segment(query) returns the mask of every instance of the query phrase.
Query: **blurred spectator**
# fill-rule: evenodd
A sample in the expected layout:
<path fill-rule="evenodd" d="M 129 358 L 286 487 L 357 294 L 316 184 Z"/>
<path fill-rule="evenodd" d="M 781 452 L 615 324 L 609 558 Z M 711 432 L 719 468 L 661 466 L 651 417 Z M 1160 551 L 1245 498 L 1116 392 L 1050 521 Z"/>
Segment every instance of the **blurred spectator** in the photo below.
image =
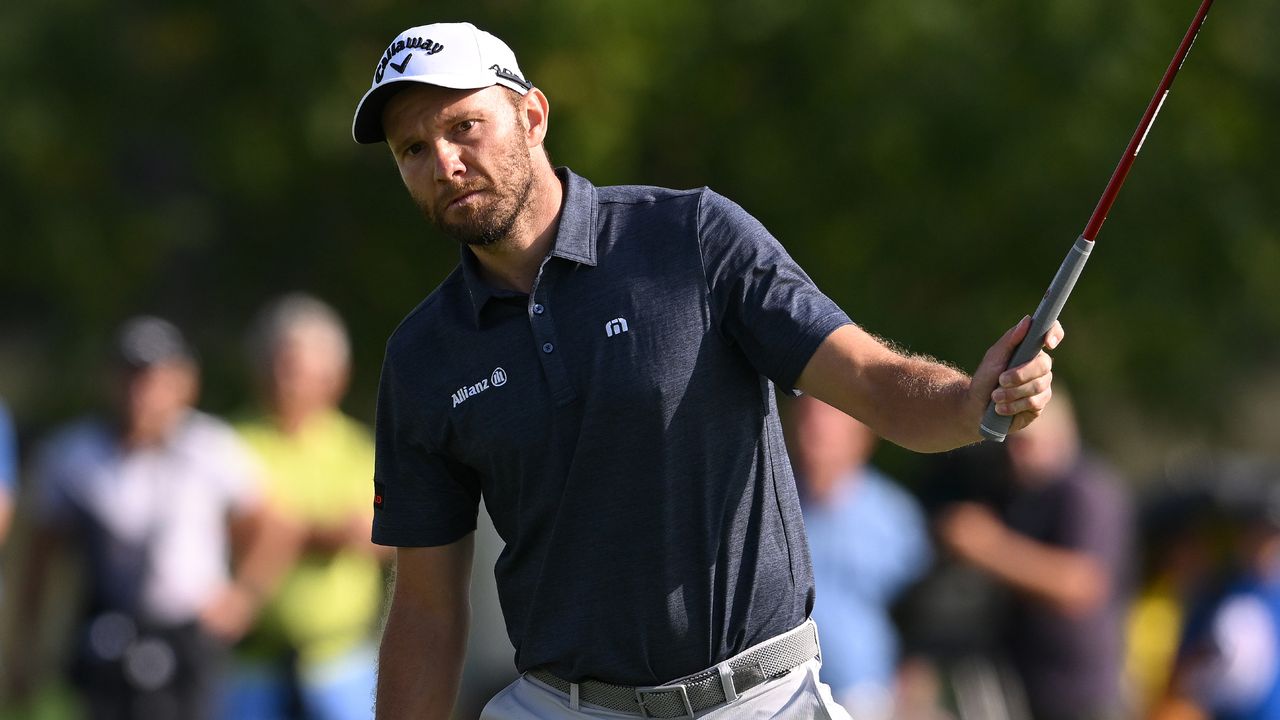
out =
<path fill-rule="evenodd" d="M 1145 715 L 1166 692 L 1183 630 L 1189 604 L 1203 593 L 1215 577 L 1219 560 L 1219 513 L 1215 512 L 1209 479 L 1197 472 L 1187 479 L 1166 477 L 1155 483 L 1143 505 L 1140 524 L 1142 557 L 1141 586 L 1128 614 L 1126 633 L 1127 645 L 1125 673 L 1133 692 L 1136 715 Z"/>
<path fill-rule="evenodd" d="M 1268 720 L 1280 717 L 1280 472 L 1271 465 L 1234 462 L 1219 467 L 1218 498 L 1231 523 L 1234 549 L 1232 567 L 1219 592 L 1191 613 L 1166 695 L 1150 715 L 1156 720 L 1187 720 L 1210 717 L 1237 720 Z"/>
<path fill-rule="evenodd" d="M 175 326 L 155 317 L 136 317 L 123 325 L 116 339 L 111 411 L 106 417 L 81 420 L 58 432 L 41 450 L 35 468 L 34 532 L 17 597 L 19 603 L 12 647 L 19 654 L 36 647 L 53 553 L 69 549 L 81 562 L 88 587 L 84 621 L 77 635 L 72 676 L 88 717 L 115 720 L 188 720 L 208 717 L 227 646 L 245 632 L 262 599 L 272 591 L 290 554 L 289 533 L 268 514 L 259 492 L 260 468 L 228 425 L 193 408 L 198 384 L 197 362 Z M 9 663 L 14 694 L 19 702 L 30 695 L 32 658 Z"/>
<path fill-rule="evenodd" d="M 942 552 L 926 577 L 914 585 L 894 609 L 903 633 L 904 652 L 910 659 L 911 667 L 900 671 L 900 720 L 917 720 L 938 715 L 939 705 L 965 720 L 1021 720 L 1027 716 L 1020 683 L 1001 652 L 1001 634 L 1012 592 L 983 572 Z M 1009 501 L 1008 459 L 1003 444 L 983 443 L 927 458 L 918 494 L 928 516 L 933 519 L 957 502 L 980 502 L 992 507 L 1004 507 Z"/>
<path fill-rule="evenodd" d="M 0 398 L 0 550 L 4 547 L 9 531 L 12 518 L 13 505 L 17 492 L 17 484 L 18 462 L 15 435 L 11 419 L 4 402 Z"/>
<path fill-rule="evenodd" d="M 14 505 L 17 494 L 18 461 L 15 434 L 10 416 L 2 399 L 0 399 L 0 560 L 3 560 L 3 552 L 11 527 Z M 3 563 L 0 561 L 0 602 L 4 597 L 4 582 L 5 575 Z M 5 667 L 0 662 L 0 672 Z"/>
<path fill-rule="evenodd" d="M 258 416 L 237 426 L 242 436 L 266 463 L 268 497 L 304 531 L 303 550 L 279 590 L 266 606 L 258 624 L 240 645 L 225 717 L 237 720 L 262 720 L 290 717 L 331 720 L 371 717 L 376 655 L 373 637 L 382 605 L 382 561 L 388 549 L 371 544 L 373 443 L 369 430 L 337 409 L 347 386 L 350 352 L 346 330 L 337 313 L 320 299 L 291 293 L 262 310 L 250 337 L 251 356 L 264 406 Z"/>
<path fill-rule="evenodd" d="M 1072 407 L 1064 391 L 1055 386 L 1055 400 L 1038 422 L 1006 440 L 1012 494 L 999 515 L 984 504 L 960 501 L 944 511 L 937 524 L 939 539 L 951 552 L 1012 591 L 1003 631 L 1003 650 L 1021 678 L 1030 715 L 1038 720 L 1090 720 L 1128 716 L 1121 691 L 1122 630 L 1131 560 L 1131 521 L 1127 498 L 1107 467 L 1081 453 Z"/>
<path fill-rule="evenodd" d="M 822 648 L 822 680 L 828 684 L 837 700 L 859 720 L 877 720 L 892 716 L 899 644 L 888 607 L 907 584 L 923 574 L 932 558 L 924 514 L 912 496 L 867 463 L 877 440 L 871 429 L 840 411 L 807 395 L 791 403 L 788 441 L 800 491 L 817 592 L 812 615 L 818 626 Z"/>

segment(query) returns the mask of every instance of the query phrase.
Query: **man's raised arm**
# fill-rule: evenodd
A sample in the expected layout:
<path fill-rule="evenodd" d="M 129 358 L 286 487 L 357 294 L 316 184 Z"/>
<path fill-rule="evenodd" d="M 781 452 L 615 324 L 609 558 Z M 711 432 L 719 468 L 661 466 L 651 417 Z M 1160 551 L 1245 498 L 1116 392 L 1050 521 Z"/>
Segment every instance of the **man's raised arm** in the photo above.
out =
<path fill-rule="evenodd" d="M 886 439 L 908 449 L 923 452 L 944 451 L 980 440 L 978 425 L 988 402 L 994 399 L 1001 415 L 1015 415 L 1012 430 L 1023 428 L 1038 416 L 1051 397 L 1052 359 L 1044 351 L 1020 367 L 1004 370 L 1010 357 L 1030 326 L 1026 317 L 989 348 L 973 377 L 930 358 L 902 353 L 855 325 L 843 325 L 822 342 L 797 380 L 796 387 L 862 421 Z M 1056 323 L 1046 338 L 1046 348 L 1056 347 L 1064 333 Z"/>
<path fill-rule="evenodd" d="M 380 648 L 375 717 L 379 720 L 446 720 L 451 716 L 458 692 L 469 627 L 469 587 L 475 534 L 469 534 L 460 540 L 446 546 L 397 549 L 394 588 L 391 605 Z"/>

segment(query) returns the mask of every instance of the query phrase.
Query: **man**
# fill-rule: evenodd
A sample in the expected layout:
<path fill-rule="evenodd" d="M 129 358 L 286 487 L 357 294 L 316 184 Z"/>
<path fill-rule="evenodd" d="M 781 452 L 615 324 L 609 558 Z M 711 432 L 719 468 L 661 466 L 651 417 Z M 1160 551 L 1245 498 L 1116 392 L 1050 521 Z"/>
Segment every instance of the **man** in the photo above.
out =
<path fill-rule="evenodd" d="M 1023 321 L 992 348 L 973 379 L 931 360 L 898 354 L 856 326 L 814 286 L 763 227 L 732 202 L 706 189 L 682 192 L 646 187 L 597 188 L 565 168 L 553 169 L 542 146 L 550 120 L 547 96 L 527 82 L 507 45 L 464 22 L 415 27 L 398 36 L 377 61 L 373 85 L 357 107 L 352 133 L 360 143 L 387 142 L 411 196 L 432 223 L 462 244 L 462 263 L 399 327 L 388 344 L 377 410 L 374 541 L 397 547 L 397 579 L 381 650 L 377 708 L 382 718 L 446 718 L 454 701 L 467 624 L 467 593 L 477 503 L 481 496 L 507 546 L 495 567 L 506 624 L 523 677 L 488 704 L 486 718 L 642 713 L 662 717 L 742 712 L 843 715 L 817 679 L 817 644 L 811 623 L 812 581 L 799 507 L 777 418 L 773 387 L 804 390 L 865 421 L 884 437 L 917 450 L 939 450 L 978 440 L 978 418 L 992 396 L 1020 429 L 1049 401 L 1050 361 L 1046 354 L 1002 375 L 1003 364 L 1028 327 Z M 640 689 L 683 679 L 666 690 Z"/>
<path fill-rule="evenodd" d="M 2 398 L 0 398 L 0 554 L 3 551 L 9 534 L 13 517 L 14 502 L 18 492 L 18 462 L 17 445 L 12 421 Z M 3 583 L 0 582 L 0 600 L 3 600 Z M 4 574 L 0 573 L 1 582 Z"/>
<path fill-rule="evenodd" d="M 86 583 L 85 621 L 77 642 L 74 677 L 88 717 L 115 720 L 173 720 L 209 717 L 226 646 L 241 636 L 292 556 L 288 532 L 270 517 L 259 491 L 260 470 L 227 424 L 193 409 L 198 387 L 196 360 L 176 327 L 160 318 L 145 316 L 126 321 L 117 337 L 112 412 L 108 418 L 79 421 L 60 432 L 42 450 L 35 469 L 35 531 L 19 596 L 14 649 L 35 648 L 51 561 L 56 550 L 66 547 L 82 561 Z M 30 661 L 11 664 L 15 671 L 29 672 Z M 29 677 L 16 682 L 22 692 L 29 688 Z"/>
<path fill-rule="evenodd" d="M 1228 545 L 1229 559 L 1219 584 L 1197 599 L 1188 617 L 1164 693 L 1147 716 L 1152 720 L 1203 720 L 1217 717 L 1226 720 L 1270 720 L 1280 716 L 1280 489 L 1280 472 L 1274 463 L 1241 457 L 1218 459 L 1210 476 L 1212 484 L 1219 490 L 1215 510 L 1225 522 L 1218 539 Z"/>
<path fill-rule="evenodd" d="M 899 640 L 889 609 L 904 588 L 926 572 L 932 557 L 926 519 L 914 497 L 868 463 L 877 441 L 869 427 L 811 396 L 802 396 L 789 404 L 787 441 L 798 481 L 817 594 L 812 613 L 822 639 L 822 678 L 832 689 L 834 697 L 858 720 L 884 720 L 894 716 L 895 680 L 899 659 Z"/>
<path fill-rule="evenodd" d="M 1000 516 L 980 503 L 961 502 L 944 511 L 938 525 L 940 542 L 962 560 L 1012 591 L 1003 634 L 1003 646 L 1020 677 L 1032 717 L 1038 720 L 1105 720 L 1127 716 L 1121 688 L 1124 616 L 1128 606 L 1133 531 L 1127 498 L 1108 466 L 1082 452 L 1070 403 L 1060 388 L 1056 399 L 1034 426 L 1007 441 L 1007 450 L 1013 491 Z"/>
<path fill-rule="evenodd" d="M 366 428 L 340 411 L 338 405 L 346 389 L 350 366 L 350 345 L 343 321 L 331 307 L 317 298 L 294 292 L 264 307 L 251 334 L 250 353 L 265 407 L 261 415 L 236 425 L 241 435 L 266 465 L 266 496 L 303 534 L 302 553 L 266 606 L 256 626 L 240 645 L 229 699 L 223 710 L 227 720 L 270 720 L 293 716 L 330 720 L 368 718 L 372 704 L 375 655 L 371 638 L 381 612 L 383 591 L 381 559 L 388 553 L 368 540 L 372 512 L 367 493 L 374 453 L 372 435 Z"/>

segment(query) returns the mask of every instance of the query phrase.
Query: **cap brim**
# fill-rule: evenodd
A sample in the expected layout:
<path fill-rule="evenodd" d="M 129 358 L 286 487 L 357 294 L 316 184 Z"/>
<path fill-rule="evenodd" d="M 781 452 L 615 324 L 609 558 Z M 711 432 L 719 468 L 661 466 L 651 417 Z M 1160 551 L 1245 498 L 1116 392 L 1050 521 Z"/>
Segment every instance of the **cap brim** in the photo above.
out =
<path fill-rule="evenodd" d="M 452 89 L 480 89 L 494 85 L 503 85 L 523 94 L 527 89 L 518 88 L 501 78 L 488 73 L 470 76 L 454 74 L 402 76 L 388 79 L 368 91 L 362 98 L 357 106 L 353 121 L 352 134 L 356 143 L 369 144 L 386 141 L 382 123 L 382 114 L 385 106 L 392 96 L 405 88 L 408 83 L 432 85 Z"/>

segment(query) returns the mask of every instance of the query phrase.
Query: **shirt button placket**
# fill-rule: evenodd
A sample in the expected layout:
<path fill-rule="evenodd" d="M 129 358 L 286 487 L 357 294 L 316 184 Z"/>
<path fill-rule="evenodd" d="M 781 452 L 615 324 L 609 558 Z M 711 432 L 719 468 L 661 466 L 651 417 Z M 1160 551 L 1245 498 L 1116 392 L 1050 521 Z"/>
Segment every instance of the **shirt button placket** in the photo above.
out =
<path fill-rule="evenodd" d="M 545 300 L 554 285 L 557 275 L 554 263 L 544 262 L 530 294 L 529 315 L 533 337 L 540 350 L 539 357 L 544 375 L 558 405 L 565 405 L 572 401 L 576 396 L 564 364 L 563 353 L 556 352 L 557 341 L 554 322 Z"/>

